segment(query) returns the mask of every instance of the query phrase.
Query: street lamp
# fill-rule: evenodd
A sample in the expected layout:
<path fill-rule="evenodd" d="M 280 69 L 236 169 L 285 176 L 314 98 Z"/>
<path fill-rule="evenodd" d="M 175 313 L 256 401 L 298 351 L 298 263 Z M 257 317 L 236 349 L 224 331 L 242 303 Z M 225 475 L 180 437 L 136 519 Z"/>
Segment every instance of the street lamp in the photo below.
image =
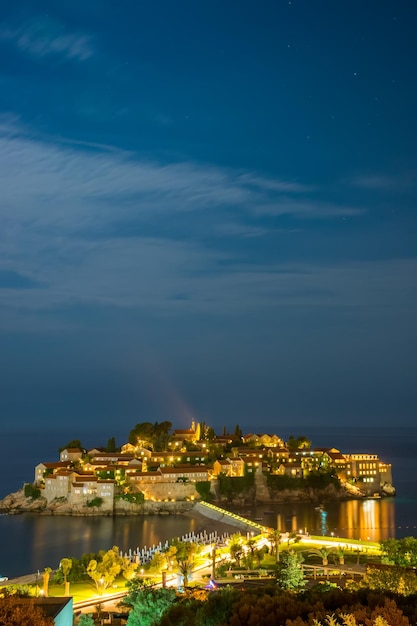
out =
<path fill-rule="evenodd" d="M 215 576 L 216 560 L 216 546 L 217 545 L 213 544 L 212 549 L 212 555 L 211 553 L 212 561 L 212 568 L 211 577 L 213 580 Z"/>

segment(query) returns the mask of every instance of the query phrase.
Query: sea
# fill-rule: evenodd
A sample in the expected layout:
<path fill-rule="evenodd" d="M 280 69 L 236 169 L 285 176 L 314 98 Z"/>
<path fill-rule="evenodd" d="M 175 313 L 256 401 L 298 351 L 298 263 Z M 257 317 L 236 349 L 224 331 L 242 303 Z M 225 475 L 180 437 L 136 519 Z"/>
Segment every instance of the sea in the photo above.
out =
<path fill-rule="evenodd" d="M 277 424 L 273 431 L 286 440 L 290 434 L 303 434 L 311 439 L 313 447 L 334 447 L 345 453 L 375 452 L 384 462 L 391 463 L 393 468 L 393 480 L 397 493 L 395 497 L 325 503 L 321 506 L 306 503 L 263 505 L 241 509 L 240 514 L 271 527 L 314 535 L 329 535 L 378 541 L 383 539 L 417 536 L 417 491 L 416 486 L 417 428 L 382 427 L 378 428 L 336 427 L 332 428 L 302 427 L 281 428 Z M 21 515 L 0 515 L 0 575 L 11 578 L 31 573 L 42 572 L 45 567 L 57 568 L 62 557 L 78 558 L 85 553 L 97 552 L 116 546 L 124 552 L 163 542 L 168 539 L 203 530 L 201 520 L 186 516 L 145 516 L 80 518 L 23 514 Z M 59 458 L 58 450 L 75 436 L 62 431 L 19 433 L 8 430 L 0 435 L 0 498 L 21 488 L 24 482 L 34 481 L 34 467 L 41 461 L 55 461 Z M 76 434 L 86 448 L 98 445 L 95 433 Z M 119 445 L 125 440 L 116 438 Z"/>

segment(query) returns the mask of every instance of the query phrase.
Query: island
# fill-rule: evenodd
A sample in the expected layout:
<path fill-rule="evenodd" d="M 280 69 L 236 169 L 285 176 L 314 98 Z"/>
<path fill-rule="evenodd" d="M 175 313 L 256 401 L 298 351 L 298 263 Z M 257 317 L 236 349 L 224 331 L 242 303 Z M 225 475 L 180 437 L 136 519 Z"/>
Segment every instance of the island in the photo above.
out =
<path fill-rule="evenodd" d="M 85 450 L 79 440 L 73 440 L 59 450 L 59 458 L 54 462 L 39 461 L 34 470 L 34 480 L 0 501 L 0 511 L 10 514 L 28 512 L 61 515 L 115 515 L 184 513 L 200 500 L 226 505 L 284 502 L 322 502 L 338 499 L 392 496 L 396 494 L 392 482 L 392 468 L 374 453 L 343 453 L 337 448 L 313 447 L 306 436 L 290 437 L 286 442 L 275 434 L 243 434 L 237 425 L 232 435 L 225 429 L 220 436 L 204 423 L 192 423 L 189 429 L 172 430 L 171 422 L 139 423 L 130 432 L 127 443 L 117 449 L 114 438 L 109 439 L 107 446 Z"/>

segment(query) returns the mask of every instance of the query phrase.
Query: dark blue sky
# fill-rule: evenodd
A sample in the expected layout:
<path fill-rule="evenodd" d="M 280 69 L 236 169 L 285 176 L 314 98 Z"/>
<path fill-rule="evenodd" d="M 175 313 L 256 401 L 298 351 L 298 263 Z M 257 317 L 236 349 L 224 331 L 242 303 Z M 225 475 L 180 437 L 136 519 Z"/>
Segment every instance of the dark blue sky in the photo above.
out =
<path fill-rule="evenodd" d="M 178 427 L 188 426 L 193 417 L 217 428 L 239 422 L 244 430 L 280 431 L 292 424 L 407 425 L 416 418 L 417 260 L 417 71 L 417 3 L 404 0 L 291 0 L 168 0 L 111 2 L 107 0 L 32 1 L 4 4 L 0 32 L 0 416 L 14 428 L 74 425 L 74 437 L 99 423 L 103 433 L 128 432 L 139 421 L 169 419 Z"/>

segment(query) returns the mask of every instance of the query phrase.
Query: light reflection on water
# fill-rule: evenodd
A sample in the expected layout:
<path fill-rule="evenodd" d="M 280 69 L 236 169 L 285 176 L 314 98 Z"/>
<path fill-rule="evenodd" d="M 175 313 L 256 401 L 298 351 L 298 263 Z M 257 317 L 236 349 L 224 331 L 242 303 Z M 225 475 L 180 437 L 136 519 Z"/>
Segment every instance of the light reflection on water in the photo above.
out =
<path fill-rule="evenodd" d="M 10 577 L 43 570 L 47 566 L 56 568 L 63 557 L 81 557 L 82 554 L 106 550 L 115 545 L 124 551 L 138 547 L 149 546 L 171 538 L 180 536 L 191 531 L 199 532 L 202 528 L 195 519 L 185 516 L 111 517 L 79 517 L 39 516 L 27 514 L 15 516 L 0 515 L 0 574 Z"/>
<path fill-rule="evenodd" d="M 384 539 L 417 534 L 417 521 L 414 514 L 416 509 L 415 502 L 398 501 L 394 498 L 380 498 L 382 499 L 352 500 L 326 503 L 319 506 L 308 503 L 260 505 L 244 511 L 251 519 L 255 519 L 268 526 L 273 526 L 285 532 L 302 532 L 316 535 L 333 534 L 340 537 L 367 539 L 378 542 Z M 403 522 L 399 526 L 396 520 L 396 510 L 399 510 Z"/>
<path fill-rule="evenodd" d="M 11 577 L 41 570 L 47 566 L 55 568 L 63 557 L 79 557 L 83 554 L 108 549 L 115 545 L 124 551 L 154 544 L 193 531 L 198 532 L 204 528 L 201 523 L 188 516 L 104 517 L 93 518 L 75 517 L 41 516 L 27 514 L 18 516 L 0 516 L 0 574 Z M 252 508 L 234 509 L 239 513 L 270 527 L 277 527 L 284 531 L 305 532 L 318 535 L 327 534 L 342 537 L 368 539 L 376 541 L 392 537 L 416 536 L 416 499 L 384 498 L 376 500 L 354 500 L 326 503 L 321 507 L 308 503 L 280 504 L 263 504 Z"/>

